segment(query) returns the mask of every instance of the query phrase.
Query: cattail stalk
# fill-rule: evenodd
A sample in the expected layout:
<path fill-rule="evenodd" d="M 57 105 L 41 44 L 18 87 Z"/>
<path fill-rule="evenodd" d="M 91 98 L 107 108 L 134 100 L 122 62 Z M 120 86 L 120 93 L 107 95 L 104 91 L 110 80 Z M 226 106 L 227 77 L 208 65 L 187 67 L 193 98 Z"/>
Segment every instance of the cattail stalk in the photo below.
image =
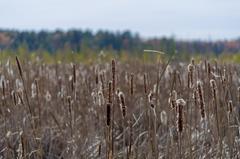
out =
<path fill-rule="evenodd" d="M 38 111 L 39 125 L 41 128 L 41 106 L 39 97 L 40 95 L 40 91 L 39 93 L 40 89 L 39 91 L 39 85 L 38 80 L 35 79 L 34 84 L 35 82 L 36 88 L 36 95 L 37 99 Z"/>
<path fill-rule="evenodd" d="M 113 139 L 114 133 L 114 118 L 115 114 L 114 116 L 115 112 L 114 107 L 115 102 L 115 98 L 114 94 L 116 89 L 116 63 L 115 59 L 112 59 L 112 95 L 113 93 L 112 100 L 112 107 L 113 105 L 112 112 L 112 154 L 114 158 L 114 137 Z"/>
<path fill-rule="evenodd" d="M 178 110 L 177 115 L 177 125 L 179 137 L 179 157 L 180 159 L 182 158 L 181 154 L 182 156 L 181 150 L 182 152 L 182 141 L 181 141 L 183 129 L 183 106 L 187 104 L 186 103 L 183 99 L 179 99 L 175 102 L 177 102 L 177 106 Z"/>
<path fill-rule="evenodd" d="M 31 117 L 33 118 L 34 115 L 32 110 L 30 104 L 27 92 L 25 84 L 25 81 L 23 77 L 23 73 L 21 65 L 19 60 L 17 56 L 16 55 L 16 60 L 19 72 L 20 76 L 21 79 L 23 84 L 25 97 L 26 97 L 28 107 Z"/>
<path fill-rule="evenodd" d="M 73 76 L 72 83 L 72 90 L 75 101 L 76 99 L 76 66 L 77 65 L 73 64 L 73 70 L 72 68 L 73 73 L 72 71 Z"/>
<path fill-rule="evenodd" d="M 69 117 L 69 121 L 71 133 L 71 137 L 73 137 L 73 126 L 72 119 L 73 121 L 72 114 L 72 101 L 71 96 L 69 96 L 67 97 L 68 107 Z"/>
<path fill-rule="evenodd" d="M 106 147 L 107 155 L 107 159 L 111 159 L 112 155 L 111 142 L 111 104 L 109 103 L 107 103 L 107 110 L 106 114 L 107 112 L 106 117 L 107 117 L 106 122 L 107 128 L 107 132 L 106 145 L 107 143 Z"/>
<path fill-rule="evenodd" d="M 218 119 L 218 113 L 217 98 L 217 90 L 216 81 L 212 79 L 211 81 L 210 79 L 210 83 L 213 99 L 214 104 L 215 116 L 217 125 L 218 137 L 220 132 L 220 131 Z"/>

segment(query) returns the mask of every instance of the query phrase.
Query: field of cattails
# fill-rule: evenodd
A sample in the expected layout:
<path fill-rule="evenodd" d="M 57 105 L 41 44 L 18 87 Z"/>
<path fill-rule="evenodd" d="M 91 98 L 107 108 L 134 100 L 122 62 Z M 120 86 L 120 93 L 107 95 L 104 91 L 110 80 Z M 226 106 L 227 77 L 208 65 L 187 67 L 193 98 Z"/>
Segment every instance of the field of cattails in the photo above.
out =
<path fill-rule="evenodd" d="M 178 159 L 185 158 L 240 158 L 240 66 L 236 64 L 221 64 L 216 61 L 203 60 L 199 61 L 192 60 L 184 63 L 169 60 L 158 62 L 122 61 L 116 58 L 108 61 L 95 60 L 92 64 L 72 63 L 57 63 L 47 64 L 40 60 L 32 61 L 21 59 L 15 59 L 2 61 L 0 68 L 0 158 L 39 159 L 37 158 L 52 159 L 90 159 L 94 158 L 113 159 L 149 159 L 174 158 Z"/>

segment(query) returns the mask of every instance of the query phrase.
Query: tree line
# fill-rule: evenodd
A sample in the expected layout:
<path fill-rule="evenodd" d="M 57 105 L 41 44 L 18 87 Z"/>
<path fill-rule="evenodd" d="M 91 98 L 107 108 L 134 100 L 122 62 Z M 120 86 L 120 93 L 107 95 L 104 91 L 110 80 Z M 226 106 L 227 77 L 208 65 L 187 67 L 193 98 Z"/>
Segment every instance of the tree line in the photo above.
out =
<path fill-rule="evenodd" d="M 146 39 L 142 38 L 137 34 L 129 31 L 117 32 L 104 31 L 102 30 L 95 32 L 88 30 L 77 30 L 74 29 L 66 31 L 59 30 L 53 31 L 37 31 L 39 32 L 31 31 L 3 30 L 0 30 L 0 49 L 3 50 L 7 49 L 10 50 L 16 50 L 21 47 L 25 47 L 27 50 L 32 51 L 43 50 L 52 53 L 62 49 L 78 52 L 88 49 L 95 51 L 104 50 L 104 49 L 118 51 L 126 50 L 127 51 L 138 52 L 144 49 L 151 49 L 160 50 L 168 53 L 172 53 L 176 51 L 180 52 L 191 53 L 209 53 L 220 54 L 224 52 L 229 53 L 236 53 L 240 51 L 240 39 L 233 40 L 211 41 L 203 41 L 199 40 L 191 41 L 177 40 L 173 37 L 150 38 Z"/>

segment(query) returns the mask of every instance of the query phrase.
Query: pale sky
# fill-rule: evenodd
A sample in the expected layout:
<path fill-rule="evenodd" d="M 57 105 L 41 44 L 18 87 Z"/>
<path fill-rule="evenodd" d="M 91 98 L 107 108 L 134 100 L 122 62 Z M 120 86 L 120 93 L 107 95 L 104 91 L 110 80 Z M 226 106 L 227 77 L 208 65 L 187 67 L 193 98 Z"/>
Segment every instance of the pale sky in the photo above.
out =
<path fill-rule="evenodd" d="M 38 31 L 43 29 L 48 30 L 54 30 L 58 28 L 65 30 L 73 28 L 80 29 L 89 29 L 93 31 L 96 31 L 100 29 L 115 31 L 131 30 L 135 33 L 139 33 L 143 37 L 157 37 L 174 35 L 177 39 L 203 39 L 208 40 L 240 38 L 240 0 L 84 0 L 0 0 L 0 28 L 7 29 L 30 30 L 34 30 Z"/>

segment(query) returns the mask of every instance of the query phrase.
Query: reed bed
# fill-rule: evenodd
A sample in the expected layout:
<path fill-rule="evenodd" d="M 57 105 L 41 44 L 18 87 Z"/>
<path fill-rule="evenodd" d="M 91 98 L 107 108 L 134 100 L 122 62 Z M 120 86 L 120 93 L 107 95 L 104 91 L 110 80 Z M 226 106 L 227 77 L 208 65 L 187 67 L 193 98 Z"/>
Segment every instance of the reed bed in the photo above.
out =
<path fill-rule="evenodd" d="M 193 59 L 188 63 L 172 61 L 163 62 L 159 61 L 151 63 L 136 61 L 126 61 L 122 62 L 117 59 L 109 61 L 96 60 L 92 64 L 70 63 L 64 63 L 46 64 L 40 60 L 31 61 L 21 60 L 16 56 L 16 60 L 2 61 L 0 69 L 0 158 L 41 158 L 48 159 L 95 158 L 112 159 L 116 158 L 129 159 L 194 158 L 240 158 L 240 66 L 236 64 L 221 64 L 216 61 L 212 62 L 204 60 L 197 62 Z"/>

